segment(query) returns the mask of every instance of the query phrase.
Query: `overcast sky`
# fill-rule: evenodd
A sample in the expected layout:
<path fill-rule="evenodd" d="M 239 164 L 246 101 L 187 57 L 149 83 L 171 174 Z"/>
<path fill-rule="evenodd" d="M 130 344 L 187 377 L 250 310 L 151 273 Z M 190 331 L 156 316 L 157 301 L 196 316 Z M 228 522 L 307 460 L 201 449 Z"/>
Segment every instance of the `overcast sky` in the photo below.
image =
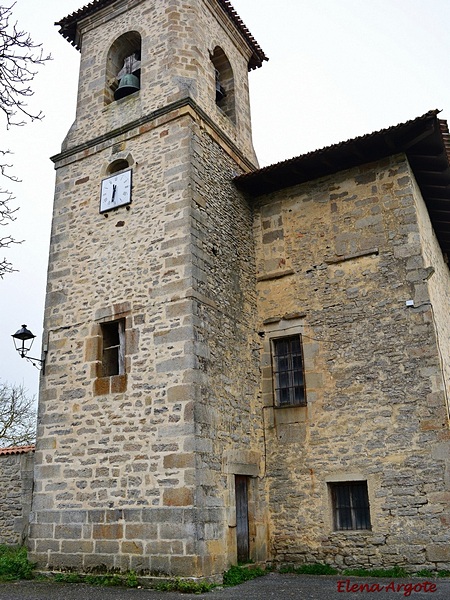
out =
<path fill-rule="evenodd" d="M 254 141 L 261 167 L 320 148 L 412 119 L 432 109 L 442 109 L 442 118 L 450 118 L 450 86 L 446 78 L 450 73 L 450 0 L 232 0 L 233 5 L 270 60 L 250 75 Z M 82 0 L 17 0 L 14 11 L 21 28 L 28 30 L 36 42 L 42 42 L 46 51 L 52 54 L 54 60 L 42 69 L 35 81 L 32 107 L 45 113 L 45 119 L 22 128 L 6 131 L 0 119 L 0 149 L 11 148 L 15 174 L 22 179 L 22 183 L 12 186 L 20 207 L 14 227 L 9 230 L 16 238 L 25 240 L 24 244 L 3 253 L 19 271 L 0 280 L 0 381 L 24 384 L 31 394 L 37 394 L 39 373 L 32 365 L 20 359 L 14 352 L 11 336 L 24 322 L 37 336 L 33 356 L 40 356 L 47 258 L 54 183 L 53 163 L 48 158 L 59 152 L 61 143 L 74 118 L 79 58 L 78 52 L 58 34 L 54 22 L 87 4 Z"/>

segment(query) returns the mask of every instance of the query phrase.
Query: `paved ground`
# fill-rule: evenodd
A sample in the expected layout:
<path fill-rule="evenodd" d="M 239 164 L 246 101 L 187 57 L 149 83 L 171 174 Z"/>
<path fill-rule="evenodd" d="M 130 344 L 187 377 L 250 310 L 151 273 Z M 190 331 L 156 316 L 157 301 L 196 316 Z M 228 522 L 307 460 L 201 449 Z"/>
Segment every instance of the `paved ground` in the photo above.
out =
<path fill-rule="evenodd" d="M 305 576 L 271 574 L 232 588 L 217 589 L 210 593 L 197 595 L 168 592 L 159 592 L 151 590 L 94 587 L 81 584 L 66 584 L 35 582 L 24 582 L 0 584 L 0 600 L 192 600 L 196 599 L 211 600 L 341 600 L 349 599 L 362 600 L 365 599 L 400 600 L 406 597 L 415 600 L 450 600 L 450 579 L 442 579 L 428 580 L 419 578 L 399 579 L 348 578 L 336 576 Z"/>

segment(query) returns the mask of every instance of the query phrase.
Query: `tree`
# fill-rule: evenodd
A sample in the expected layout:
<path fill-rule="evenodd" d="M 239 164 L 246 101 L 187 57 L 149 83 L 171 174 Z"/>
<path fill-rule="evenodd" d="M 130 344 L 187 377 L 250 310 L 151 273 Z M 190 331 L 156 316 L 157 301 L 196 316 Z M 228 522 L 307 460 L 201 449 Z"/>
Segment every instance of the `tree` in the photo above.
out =
<path fill-rule="evenodd" d="M 19 29 L 17 23 L 13 21 L 12 10 L 15 4 L 8 7 L 0 5 L 0 112 L 3 116 L 6 128 L 25 125 L 27 122 L 42 118 L 42 112 L 35 114 L 28 109 L 27 103 L 33 92 L 30 86 L 37 72 L 37 67 L 50 60 L 50 56 L 44 56 L 41 44 L 35 44 L 29 34 Z M 10 207 L 14 199 L 11 193 L 0 185 L 0 227 L 5 227 L 15 220 L 15 214 L 17 210 Z M 0 176 L 14 181 L 19 180 L 8 172 L 11 167 L 5 160 L 10 151 L 0 149 L 0 172 Z M 14 270 L 11 264 L 6 258 L 0 261 L 0 278 Z M 19 243 L 10 235 L 0 236 L 0 248 L 8 248 L 14 243 Z"/>
<path fill-rule="evenodd" d="M 5 382 L 0 382 L 0 447 L 5 447 L 21 445 L 28 445 L 34 443 L 35 439 L 36 415 L 34 397 L 28 397 L 25 388 L 21 385 L 11 385 Z"/>

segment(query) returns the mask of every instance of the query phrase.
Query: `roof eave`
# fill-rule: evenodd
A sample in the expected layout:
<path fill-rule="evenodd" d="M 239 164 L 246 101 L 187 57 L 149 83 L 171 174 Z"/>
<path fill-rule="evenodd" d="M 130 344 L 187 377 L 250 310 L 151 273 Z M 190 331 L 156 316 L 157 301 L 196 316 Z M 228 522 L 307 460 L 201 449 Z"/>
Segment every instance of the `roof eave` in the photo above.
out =
<path fill-rule="evenodd" d="M 75 47 L 81 51 L 81 44 L 78 32 L 78 22 L 94 14 L 100 10 L 112 4 L 118 0 L 93 0 L 92 2 L 55 23 L 55 25 L 60 27 L 59 33 Z M 251 70 L 261 67 L 264 61 L 268 59 L 260 46 L 231 4 L 230 0 L 217 0 L 218 4 L 234 24 L 251 51 L 251 55 L 249 60 L 248 69 Z"/>
<path fill-rule="evenodd" d="M 439 111 L 433 110 L 418 118 L 393 127 L 355 138 L 277 163 L 240 176 L 235 179 L 236 186 L 252 195 L 267 193 L 295 185 L 392 155 L 403 152 L 408 153 L 413 148 L 431 136 L 434 140 L 434 145 L 438 145 L 441 151 L 443 150 L 441 127 L 437 118 Z M 268 187 L 265 183 L 270 179 L 271 183 Z"/>
<path fill-rule="evenodd" d="M 433 110 L 418 118 L 396 126 L 363 136 L 291 159 L 239 176 L 234 180 L 237 187 L 251 196 L 261 196 L 378 160 L 397 154 L 405 154 L 410 164 L 427 207 L 435 231 L 443 252 L 450 255 L 450 137 L 446 121 L 438 119 L 439 110 Z"/>

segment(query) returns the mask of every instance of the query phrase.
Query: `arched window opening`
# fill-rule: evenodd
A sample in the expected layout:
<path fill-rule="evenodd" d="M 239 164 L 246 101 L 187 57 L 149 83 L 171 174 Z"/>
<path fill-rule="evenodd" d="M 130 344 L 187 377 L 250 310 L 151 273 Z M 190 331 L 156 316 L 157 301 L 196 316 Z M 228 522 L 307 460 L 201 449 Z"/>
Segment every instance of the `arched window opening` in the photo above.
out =
<path fill-rule="evenodd" d="M 107 173 L 109 175 L 125 170 L 129 168 L 129 164 L 127 160 L 123 159 L 119 159 L 115 161 L 114 161 L 108 166 Z"/>
<path fill-rule="evenodd" d="M 214 67 L 215 79 L 215 101 L 218 107 L 234 122 L 236 117 L 235 112 L 235 101 L 234 78 L 232 67 L 225 53 L 220 47 L 216 47 L 211 57 L 211 60 Z"/>
<path fill-rule="evenodd" d="M 105 99 L 105 105 L 125 97 L 138 91 L 141 86 L 141 37 L 138 32 L 132 31 L 122 35 L 113 43 L 109 51 L 107 59 Z"/>

